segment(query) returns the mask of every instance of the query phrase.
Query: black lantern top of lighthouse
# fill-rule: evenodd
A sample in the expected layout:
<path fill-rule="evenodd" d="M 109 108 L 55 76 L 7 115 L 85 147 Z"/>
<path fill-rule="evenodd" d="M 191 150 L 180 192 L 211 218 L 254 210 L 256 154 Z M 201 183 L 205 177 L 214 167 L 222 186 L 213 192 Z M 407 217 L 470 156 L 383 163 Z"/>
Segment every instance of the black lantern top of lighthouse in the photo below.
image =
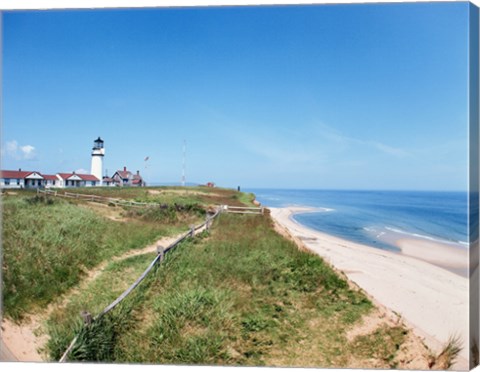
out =
<path fill-rule="evenodd" d="M 93 150 L 98 149 L 103 149 L 104 147 L 104 141 L 99 137 L 94 141 L 94 145 Z"/>

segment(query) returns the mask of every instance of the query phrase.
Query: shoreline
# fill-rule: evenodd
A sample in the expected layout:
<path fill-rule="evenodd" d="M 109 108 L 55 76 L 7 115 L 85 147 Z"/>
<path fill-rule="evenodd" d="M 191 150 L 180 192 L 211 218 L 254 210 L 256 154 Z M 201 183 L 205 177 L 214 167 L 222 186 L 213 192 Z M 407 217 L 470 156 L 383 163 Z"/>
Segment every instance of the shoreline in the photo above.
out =
<path fill-rule="evenodd" d="M 277 208 L 269 207 L 273 220 L 293 237 L 300 240 L 309 250 L 317 254 L 334 267 L 345 274 L 347 278 L 361 288 L 380 304 L 401 315 L 407 325 L 415 330 L 416 334 L 424 339 L 425 344 L 437 353 L 452 335 L 460 335 L 463 347 L 454 368 L 468 370 L 468 355 L 467 342 L 469 337 L 468 290 L 468 279 L 462 275 L 458 264 L 463 262 L 459 256 L 452 262 L 452 257 L 456 255 L 437 242 L 427 242 L 430 244 L 419 244 L 416 239 L 404 239 L 399 243 L 402 251 L 398 253 L 353 242 L 321 232 L 300 224 L 292 217 L 296 214 L 314 212 L 320 210 L 315 208 L 291 206 L 293 207 Z M 434 246 L 440 250 L 433 259 L 425 253 L 427 249 L 431 250 Z"/>

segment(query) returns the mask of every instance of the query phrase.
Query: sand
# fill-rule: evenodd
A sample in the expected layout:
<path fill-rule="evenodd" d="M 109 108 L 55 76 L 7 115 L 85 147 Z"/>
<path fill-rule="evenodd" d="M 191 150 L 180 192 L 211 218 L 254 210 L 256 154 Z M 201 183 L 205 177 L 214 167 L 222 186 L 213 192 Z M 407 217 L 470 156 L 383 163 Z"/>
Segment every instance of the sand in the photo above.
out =
<path fill-rule="evenodd" d="M 306 207 L 291 207 L 287 208 L 270 208 L 272 219 L 294 238 L 300 239 L 307 248 L 319 255 L 337 269 L 345 273 L 347 277 L 371 296 L 374 300 L 401 315 L 405 323 L 412 328 L 417 335 L 423 338 L 426 345 L 434 351 L 438 352 L 451 335 L 459 335 L 463 342 L 464 347 L 454 368 L 460 370 L 468 370 L 468 356 L 467 343 L 469 335 L 469 299 L 468 279 L 462 273 L 469 262 L 467 255 L 450 247 L 428 241 L 413 239 L 405 239 L 396 243 L 405 253 L 396 253 L 355 243 L 319 232 L 301 225 L 291 218 L 294 213 L 308 213 L 316 210 Z M 435 248 L 435 257 L 431 257 L 430 252 Z"/>

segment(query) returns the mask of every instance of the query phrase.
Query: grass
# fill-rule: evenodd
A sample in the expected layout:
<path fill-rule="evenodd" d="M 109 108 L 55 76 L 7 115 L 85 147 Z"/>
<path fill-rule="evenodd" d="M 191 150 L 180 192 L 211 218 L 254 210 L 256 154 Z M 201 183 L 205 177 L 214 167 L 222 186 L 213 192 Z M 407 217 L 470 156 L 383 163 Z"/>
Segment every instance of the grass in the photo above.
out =
<path fill-rule="evenodd" d="M 205 218 L 206 212 L 204 208 L 197 203 L 189 204 L 179 204 L 175 203 L 170 205 L 165 204 L 158 207 L 135 208 L 128 210 L 125 214 L 125 216 L 139 218 L 145 221 L 166 223 L 173 224 L 177 223 L 181 221 L 185 223 L 194 223 L 200 218 Z"/>
<path fill-rule="evenodd" d="M 95 316 L 129 286 L 145 269 L 153 258 L 153 254 L 140 255 L 110 263 L 95 280 L 83 283 L 52 311 L 46 325 L 49 340 L 46 349 L 50 359 L 58 360 L 76 334 L 79 338 L 69 357 L 69 361 L 93 361 L 131 363 L 321 367 L 373 366 L 394 369 L 398 351 L 405 339 L 406 330 L 402 327 L 382 327 L 367 335 L 358 336 L 353 340 L 347 339 L 347 332 L 373 309 L 373 305 L 361 292 L 354 290 L 318 256 L 300 250 L 291 242 L 275 232 L 270 216 L 221 214 L 211 229 L 182 243 L 166 255 L 165 261 L 155 270 L 115 309 L 89 326 L 84 326 L 79 312 L 87 311 Z M 38 198 L 26 193 L 4 197 L 4 259 L 3 286 L 5 313 L 13 319 L 51 303 L 55 298 L 78 284 L 87 271 L 102 262 L 129 250 L 141 247 L 163 235 L 185 227 L 193 221 L 204 218 L 206 208 L 211 204 L 253 205 L 254 195 L 201 187 L 197 188 L 179 188 L 132 189 L 126 188 L 77 190 L 87 193 L 165 203 L 165 207 L 122 210 L 124 221 L 113 221 L 98 213 L 110 207 L 94 208 L 85 202 Z"/>
<path fill-rule="evenodd" d="M 127 221 L 113 221 L 99 215 L 84 205 L 76 205 L 58 198 L 40 198 L 29 193 L 3 197 L 3 217 L 2 221 L 3 241 L 3 279 L 2 286 L 4 314 L 15 320 L 21 320 L 23 314 L 45 306 L 68 289 L 77 284 L 89 269 L 105 260 L 130 250 L 144 247 L 161 237 L 187 229 L 189 224 L 195 221 L 199 221 L 198 212 L 183 211 L 182 216 L 177 218 L 177 213 L 173 212 L 173 219 L 150 219 L 131 218 Z"/>
<path fill-rule="evenodd" d="M 110 313 L 107 325 L 91 332 L 101 333 L 100 345 L 107 339 L 108 349 L 103 346 L 96 348 L 91 343 L 98 336 L 90 336 L 87 350 L 108 350 L 108 353 L 75 353 L 70 357 L 75 360 L 139 363 L 266 366 L 344 367 L 374 358 L 381 361 L 386 367 L 395 365 L 396 352 L 403 341 L 405 330 L 400 327 L 380 329 L 370 335 L 360 336 L 352 341 L 347 341 L 346 332 L 374 307 L 363 294 L 349 288 L 348 284 L 317 256 L 302 251 L 273 231 L 269 218 L 260 216 L 221 215 L 210 233 L 204 233 L 182 244 L 169 254 L 162 265 L 122 307 Z M 57 317 L 50 322 L 60 328 L 72 323 L 72 319 Z M 52 357 L 58 357 L 58 350 L 64 350 L 71 338 L 66 337 Z M 96 292 L 102 292 L 110 279 L 105 277 Z M 77 306 L 65 311 L 76 316 L 82 308 Z M 123 278 L 123 270 L 131 266 L 125 264 L 117 274 Z M 54 334 L 52 343 L 57 342 Z"/>
<path fill-rule="evenodd" d="M 462 349 L 462 344 L 460 336 L 456 335 L 451 335 L 445 344 L 443 348 L 437 356 L 432 355 L 431 360 L 429 367 L 433 369 L 440 370 L 445 370 L 450 369 L 455 362 L 459 355 Z"/>
<path fill-rule="evenodd" d="M 246 194 L 229 189 L 219 188 L 214 188 L 203 186 L 199 186 L 193 187 L 189 186 L 187 187 L 147 187 L 143 188 L 121 187 L 109 188 L 105 187 L 91 188 L 79 188 L 68 191 L 70 192 L 124 199 L 140 202 L 147 202 L 171 205 L 193 205 L 197 204 L 206 205 L 224 205 L 222 204 L 237 206 L 250 205 L 253 194 Z"/>
<path fill-rule="evenodd" d="M 246 206 L 253 207 L 256 205 L 253 203 L 255 199 L 255 195 L 252 193 L 236 193 L 230 198 L 237 200 L 241 203 Z M 232 204 L 230 203 L 230 205 L 234 205 Z"/>
<path fill-rule="evenodd" d="M 46 351 L 52 360 L 59 360 L 73 338 L 83 331 L 82 320 L 79 315 L 82 311 L 86 311 L 95 316 L 99 313 L 129 287 L 145 269 L 154 258 L 154 254 L 143 254 L 109 264 L 98 278 L 80 291 L 69 297 L 67 303 L 52 312 L 46 324 L 47 331 L 51 337 L 46 346 Z M 108 316 L 99 324 L 95 323 L 81 338 L 79 344 L 86 343 L 93 346 L 98 342 L 94 339 L 86 342 L 97 330 L 106 335 L 108 334 L 108 319 L 113 320 Z M 142 294 L 142 287 L 138 287 L 132 294 L 116 311 L 117 317 L 123 319 L 117 315 L 120 313 L 129 313 L 130 309 L 126 304 L 136 302 Z M 73 358 L 83 359 L 87 357 L 85 345 L 75 352 Z M 102 351 L 98 354 L 99 358 L 104 356 Z M 107 361 L 109 359 L 98 359 Z"/>
<path fill-rule="evenodd" d="M 372 334 L 360 336 L 356 338 L 351 346 L 352 354 L 361 358 L 374 359 L 382 363 L 376 367 L 390 368 L 396 368 L 394 360 L 397 352 L 404 341 L 408 331 L 402 326 L 392 327 L 383 326 L 374 331 Z"/>

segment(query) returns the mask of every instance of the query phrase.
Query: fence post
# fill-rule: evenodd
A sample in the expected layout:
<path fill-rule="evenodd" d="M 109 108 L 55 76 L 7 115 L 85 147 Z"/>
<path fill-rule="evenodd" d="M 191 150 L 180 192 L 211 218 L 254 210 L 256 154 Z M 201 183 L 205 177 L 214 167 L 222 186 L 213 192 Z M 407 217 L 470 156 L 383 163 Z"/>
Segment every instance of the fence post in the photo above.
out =
<path fill-rule="evenodd" d="M 195 227 L 194 225 L 190 225 L 190 233 L 191 237 L 194 237 L 195 235 Z"/>
<path fill-rule="evenodd" d="M 210 220 L 211 222 L 209 215 L 208 217 L 208 213 L 206 219 L 205 225 L 207 233 L 208 232 L 210 227 Z"/>
<path fill-rule="evenodd" d="M 85 311 L 82 311 L 80 315 L 82 316 L 85 325 L 91 325 L 91 324 L 93 320 L 92 316 L 89 312 Z"/>
<path fill-rule="evenodd" d="M 160 245 L 158 245 L 157 248 L 157 255 L 160 255 L 159 263 L 161 263 L 164 259 L 164 247 Z"/>

